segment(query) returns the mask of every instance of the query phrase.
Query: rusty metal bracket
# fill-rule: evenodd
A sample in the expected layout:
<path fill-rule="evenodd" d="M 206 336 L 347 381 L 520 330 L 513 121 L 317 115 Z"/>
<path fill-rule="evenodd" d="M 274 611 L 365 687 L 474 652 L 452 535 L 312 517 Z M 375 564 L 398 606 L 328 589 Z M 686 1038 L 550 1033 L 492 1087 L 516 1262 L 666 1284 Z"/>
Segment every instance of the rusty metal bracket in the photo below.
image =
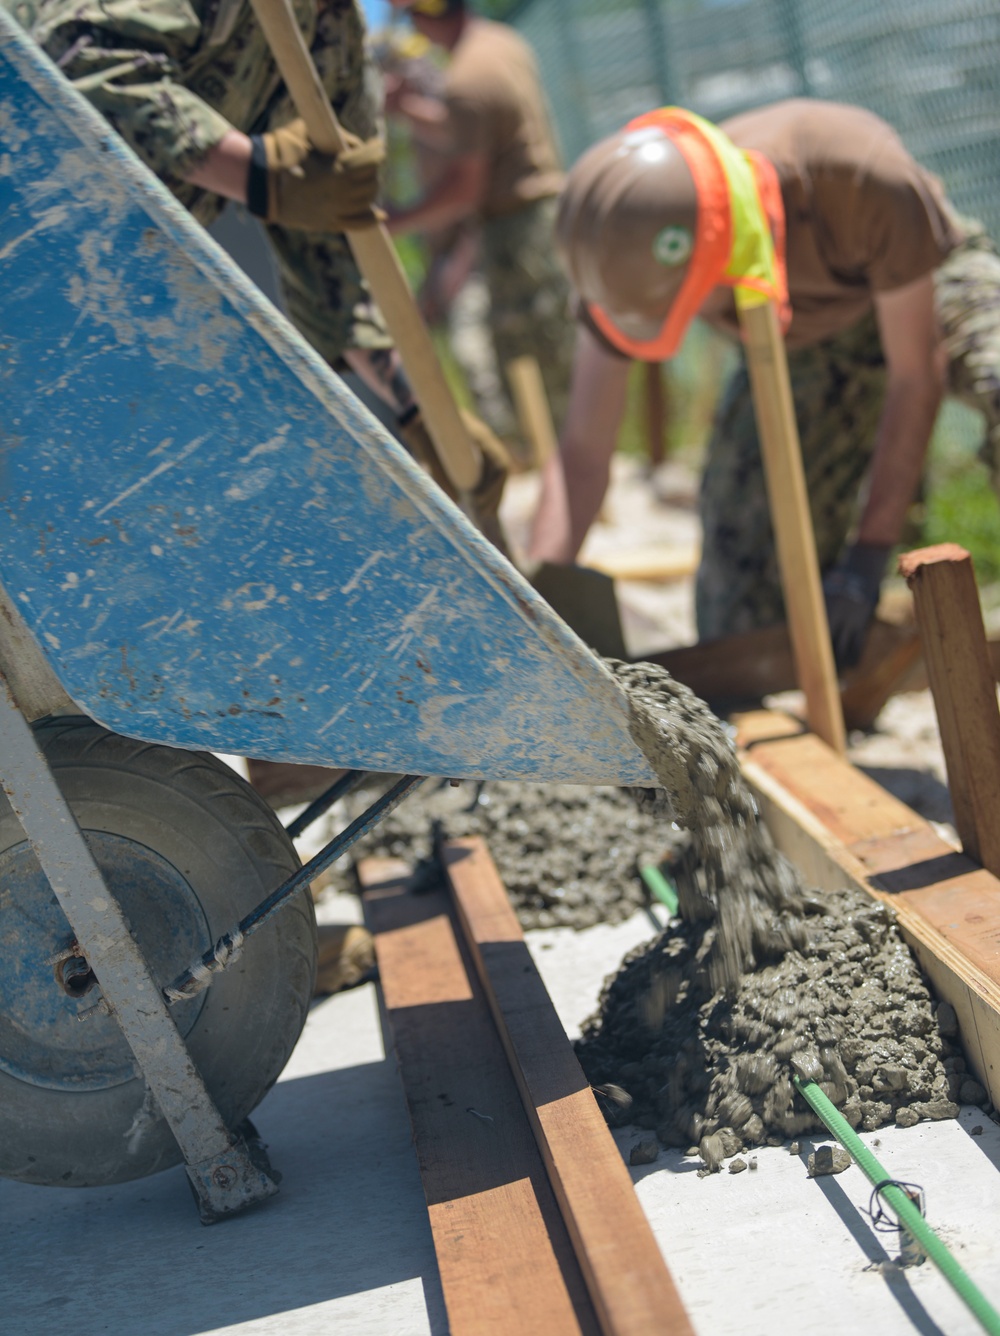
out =
<path fill-rule="evenodd" d="M 0 672 L 0 783 L 75 934 L 79 949 L 96 976 L 104 1004 L 117 1021 L 140 1070 L 183 1155 L 203 1223 L 212 1223 L 267 1198 L 277 1191 L 275 1179 L 259 1155 L 252 1155 L 244 1140 L 229 1133 L 192 1060 L 118 904 L 101 875 L 74 816 L 54 778 L 5 676 Z"/>

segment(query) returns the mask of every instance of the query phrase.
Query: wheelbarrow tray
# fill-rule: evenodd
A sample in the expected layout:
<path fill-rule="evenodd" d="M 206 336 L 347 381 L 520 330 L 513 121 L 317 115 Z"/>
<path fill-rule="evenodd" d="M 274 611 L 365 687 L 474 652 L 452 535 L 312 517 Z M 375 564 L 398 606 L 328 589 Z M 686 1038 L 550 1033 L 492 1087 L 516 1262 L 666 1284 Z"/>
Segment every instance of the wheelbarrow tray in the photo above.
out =
<path fill-rule="evenodd" d="M 74 705 L 112 730 L 139 739 L 261 758 L 422 774 L 580 782 L 652 783 L 650 768 L 629 735 L 626 697 L 608 671 L 429 481 L 398 445 L 6 15 L 0 10 L 0 497 L 0 581 Z"/>

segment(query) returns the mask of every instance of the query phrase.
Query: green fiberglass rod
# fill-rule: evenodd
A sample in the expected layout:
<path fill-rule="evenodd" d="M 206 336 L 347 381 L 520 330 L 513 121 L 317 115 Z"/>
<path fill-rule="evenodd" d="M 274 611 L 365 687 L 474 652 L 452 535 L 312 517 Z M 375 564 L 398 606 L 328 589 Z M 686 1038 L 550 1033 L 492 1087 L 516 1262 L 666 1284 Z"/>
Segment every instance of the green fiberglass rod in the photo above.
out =
<path fill-rule="evenodd" d="M 896 1185 L 884 1168 L 821 1089 L 816 1082 L 795 1076 L 792 1083 L 831 1133 L 850 1154 L 897 1217 L 902 1227 L 911 1235 L 928 1258 L 933 1262 L 990 1336 L 1000 1336 L 1000 1315 L 979 1289 L 928 1224 L 918 1208 L 903 1189 Z"/>
<path fill-rule="evenodd" d="M 678 899 L 677 892 L 658 867 L 652 864 L 645 864 L 640 869 L 640 874 L 647 887 L 654 897 L 664 904 L 671 916 L 676 915 L 678 908 Z"/>

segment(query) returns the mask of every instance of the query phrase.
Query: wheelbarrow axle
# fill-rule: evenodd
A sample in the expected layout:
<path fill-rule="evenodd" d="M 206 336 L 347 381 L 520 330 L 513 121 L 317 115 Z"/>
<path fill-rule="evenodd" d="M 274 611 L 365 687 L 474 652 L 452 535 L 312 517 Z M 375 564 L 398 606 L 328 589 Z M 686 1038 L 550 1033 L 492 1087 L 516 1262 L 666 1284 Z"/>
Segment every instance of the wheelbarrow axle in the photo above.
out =
<path fill-rule="evenodd" d="M 411 793 L 424 782 L 425 777 L 409 775 L 403 777 L 312 858 L 235 925 L 218 939 L 214 945 L 162 990 L 163 999 L 169 1005 L 192 998 L 211 985 L 214 976 L 236 962 L 242 953 L 246 939 L 265 924 L 305 885 L 310 883 L 393 810 Z M 346 783 L 351 774 L 336 782 L 344 785 L 342 792 L 353 786 Z"/>

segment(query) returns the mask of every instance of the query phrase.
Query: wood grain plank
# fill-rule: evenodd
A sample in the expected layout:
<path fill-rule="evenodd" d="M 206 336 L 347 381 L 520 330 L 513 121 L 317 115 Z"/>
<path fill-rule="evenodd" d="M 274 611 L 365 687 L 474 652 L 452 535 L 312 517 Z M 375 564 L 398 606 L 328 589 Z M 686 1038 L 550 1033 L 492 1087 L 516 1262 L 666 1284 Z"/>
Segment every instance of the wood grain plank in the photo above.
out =
<path fill-rule="evenodd" d="M 905 553 L 899 564 L 913 595 L 922 648 L 935 706 L 948 775 L 956 828 L 966 853 L 1000 877 L 1000 711 L 970 553 L 954 544 L 944 544 Z"/>
<path fill-rule="evenodd" d="M 926 821 L 811 735 L 797 733 L 761 711 L 736 722 L 742 769 L 776 843 L 811 883 L 824 890 L 851 884 L 892 905 L 903 934 L 940 997 L 955 1006 L 968 1058 L 996 1103 L 1000 1098 L 1000 881 L 940 837 Z"/>
<path fill-rule="evenodd" d="M 407 867 L 392 860 L 365 859 L 360 865 L 366 917 L 375 937 L 383 998 L 406 1096 L 452 1336 L 551 1336 L 596 1336 L 598 1327 L 576 1259 L 474 968 L 463 950 L 448 897 L 444 892 L 415 895 L 408 890 Z"/>
<path fill-rule="evenodd" d="M 776 712 L 758 711 L 746 716 L 734 716 L 739 744 L 757 767 L 772 774 L 793 791 L 797 799 L 821 819 L 834 838 L 850 846 L 860 841 L 900 835 L 908 831 L 926 828 L 927 823 L 903 803 L 886 792 L 877 782 L 857 770 L 814 735 L 797 731 L 798 722 Z"/>
<path fill-rule="evenodd" d="M 807 718 L 813 731 L 841 754 L 845 751 L 845 728 L 827 619 L 784 343 L 774 302 L 751 306 L 741 305 L 738 311 L 762 457 L 776 552 L 798 683 L 805 696 Z"/>
<path fill-rule="evenodd" d="M 642 656 L 643 660 L 663 667 L 715 707 L 723 710 L 796 687 L 796 673 L 788 627 L 781 624 Z M 888 699 L 909 679 L 920 656 L 920 642 L 915 626 L 876 619 L 868 636 L 860 663 L 845 673 L 840 699 L 848 728 L 869 728 Z M 625 578 L 624 570 L 612 571 L 606 562 L 601 567 L 618 578 Z"/>
<path fill-rule="evenodd" d="M 689 1336 L 692 1327 L 621 1158 L 525 944 L 521 930 L 483 840 L 474 838 L 448 841 L 441 848 L 462 925 L 580 1263 L 604 1335 L 611 1336 Z"/>

